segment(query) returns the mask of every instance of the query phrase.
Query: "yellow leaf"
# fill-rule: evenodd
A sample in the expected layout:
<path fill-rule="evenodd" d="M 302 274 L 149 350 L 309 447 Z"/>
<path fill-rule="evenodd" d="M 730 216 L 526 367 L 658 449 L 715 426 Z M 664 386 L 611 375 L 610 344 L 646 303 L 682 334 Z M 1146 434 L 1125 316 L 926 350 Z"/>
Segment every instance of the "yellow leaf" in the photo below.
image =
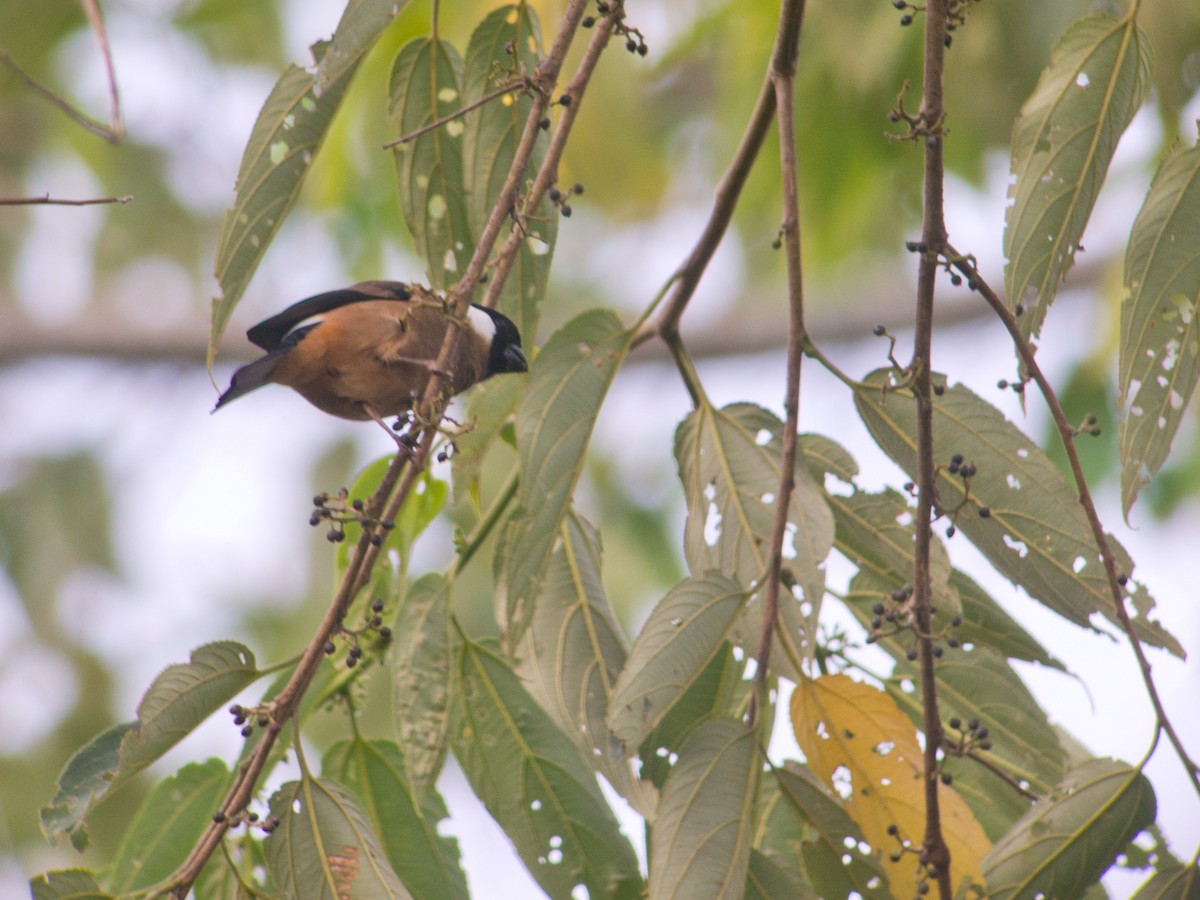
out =
<path fill-rule="evenodd" d="M 919 850 L 925 830 L 922 750 L 910 721 L 886 693 L 842 674 L 799 682 L 791 698 L 792 729 L 811 769 L 843 798 L 846 810 L 858 824 L 876 853 L 883 859 L 897 850 L 900 837 Z M 951 853 L 953 882 L 960 885 L 966 876 L 982 885 L 980 862 L 991 845 L 962 798 L 950 787 L 939 785 L 939 803 L 943 835 Z M 905 854 L 899 863 L 884 863 L 893 896 L 916 896 L 919 871 L 916 854 Z M 898 829 L 897 837 L 887 834 L 890 824 Z"/>

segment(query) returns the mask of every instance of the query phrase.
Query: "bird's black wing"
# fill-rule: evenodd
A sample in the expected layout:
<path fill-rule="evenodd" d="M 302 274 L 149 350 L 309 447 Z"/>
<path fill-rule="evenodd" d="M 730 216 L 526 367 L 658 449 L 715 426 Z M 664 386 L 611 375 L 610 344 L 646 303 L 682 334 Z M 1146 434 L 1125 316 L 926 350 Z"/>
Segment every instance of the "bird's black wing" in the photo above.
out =
<path fill-rule="evenodd" d="M 250 341 L 264 350 L 271 351 L 277 348 L 286 335 L 299 323 L 309 318 L 349 304 L 371 300 L 385 300 L 406 301 L 411 298 L 411 290 L 406 283 L 387 281 L 373 281 L 357 284 L 351 287 L 324 293 L 299 301 L 281 312 L 255 325 L 246 332 Z"/>

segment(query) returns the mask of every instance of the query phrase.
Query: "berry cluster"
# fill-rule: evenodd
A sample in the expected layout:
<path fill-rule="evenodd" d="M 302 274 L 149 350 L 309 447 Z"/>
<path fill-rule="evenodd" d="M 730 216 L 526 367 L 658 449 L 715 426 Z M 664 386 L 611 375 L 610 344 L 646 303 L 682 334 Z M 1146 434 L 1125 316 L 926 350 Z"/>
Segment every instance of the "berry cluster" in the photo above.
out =
<path fill-rule="evenodd" d="M 364 501 L 360 499 L 350 499 L 348 489 L 342 488 L 334 495 L 323 492 L 312 497 L 314 509 L 308 523 L 315 527 L 325 520 L 331 524 L 325 538 L 332 543 L 341 543 L 345 538 L 344 524 L 351 522 L 358 524 L 365 529 L 377 526 L 384 531 L 390 531 L 396 524 L 391 520 L 377 520 L 366 514 Z M 381 546 L 385 540 L 381 531 L 377 531 L 369 538 L 374 546 Z"/>
<path fill-rule="evenodd" d="M 565 193 L 557 187 L 552 187 L 547 193 L 548 199 L 558 207 L 560 212 L 563 217 L 568 218 L 572 215 L 572 206 L 567 202 L 572 195 L 576 196 L 580 195 L 584 192 L 584 188 L 581 183 L 575 182 Z"/>

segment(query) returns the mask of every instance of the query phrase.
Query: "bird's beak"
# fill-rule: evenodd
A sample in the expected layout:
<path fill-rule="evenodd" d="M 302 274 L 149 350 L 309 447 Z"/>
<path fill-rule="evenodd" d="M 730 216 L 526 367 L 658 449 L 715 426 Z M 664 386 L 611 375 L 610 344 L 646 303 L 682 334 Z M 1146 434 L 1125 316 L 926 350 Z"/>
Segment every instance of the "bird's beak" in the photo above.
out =
<path fill-rule="evenodd" d="M 524 372 L 528 371 L 528 363 L 526 358 L 520 347 L 511 344 L 504 352 L 505 371 L 512 372 Z"/>

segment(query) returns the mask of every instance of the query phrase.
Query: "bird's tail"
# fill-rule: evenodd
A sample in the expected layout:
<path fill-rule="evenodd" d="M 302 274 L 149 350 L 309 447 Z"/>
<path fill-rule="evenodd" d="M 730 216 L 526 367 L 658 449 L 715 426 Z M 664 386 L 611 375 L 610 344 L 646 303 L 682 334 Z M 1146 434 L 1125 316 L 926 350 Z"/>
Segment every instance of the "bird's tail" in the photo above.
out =
<path fill-rule="evenodd" d="M 233 374 L 229 388 L 219 397 L 212 411 L 215 412 L 223 406 L 258 388 L 270 383 L 273 372 L 282 355 L 273 353 L 264 356 L 236 370 Z"/>

